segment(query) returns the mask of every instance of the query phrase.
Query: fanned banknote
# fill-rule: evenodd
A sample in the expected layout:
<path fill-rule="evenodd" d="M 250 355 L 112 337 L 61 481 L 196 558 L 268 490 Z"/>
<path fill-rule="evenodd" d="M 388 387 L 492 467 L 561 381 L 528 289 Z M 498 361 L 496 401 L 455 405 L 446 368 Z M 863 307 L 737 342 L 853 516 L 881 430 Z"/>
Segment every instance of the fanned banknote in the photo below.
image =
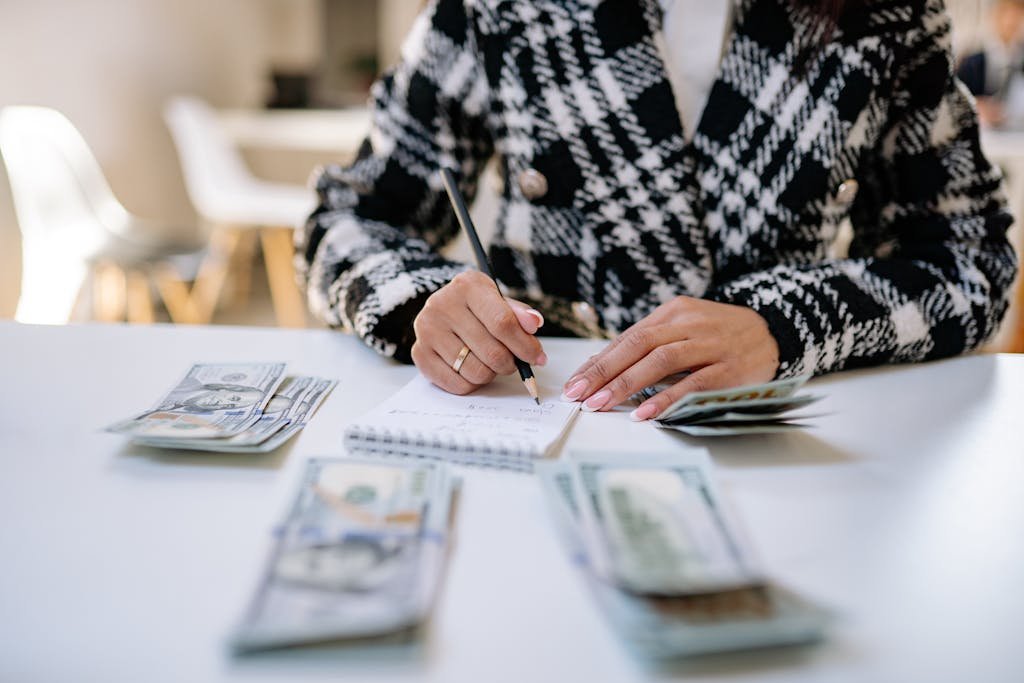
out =
<path fill-rule="evenodd" d="M 817 395 L 795 393 L 810 379 L 807 375 L 762 384 L 719 390 L 690 393 L 676 401 L 653 419 L 659 427 L 676 430 L 694 436 L 736 435 L 787 431 L 807 426 L 803 420 L 814 416 L 806 415 L 793 416 L 792 412 L 808 406 L 822 397 Z M 673 382 L 667 382 L 641 390 L 639 397 L 646 400 L 668 387 Z"/>
<path fill-rule="evenodd" d="M 257 422 L 284 376 L 285 363 L 240 363 L 236 364 L 195 364 L 181 381 L 151 409 L 134 417 L 107 427 L 107 431 L 138 437 L 188 439 L 221 438 L 237 435 Z"/>
<path fill-rule="evenodd" d="M 182 381 L 149 411 L 107 427 L 107 431 L 128 435 L 136 443 L 153 447 L 237 453 L 258 453 L 273 450 L 300 431 L 336 384 L 336 380 L 304 376 L 284 377 L 285 364 L 281 363 L 251 363 L 247 364 L 198 364 L 193 366 Z"/>
<path fill-rule="evenodd" d="M 669 472 L 668 482 L 680 471 L 695 469 L 703 473 L 697 481 L 709 481 L 710 464 L 706 456 L 672 457 L 633 455 L 617 464 L 605 456 L 578 454 L 567 460 L 538 464 L 537 473 L 565 546 L 603 610 L 629 644 L 641 654 L 654 658 L 670 658 L 774 645 L 801 643 L 820 639 L 831 615 L 799 596 L 764 579 L 758 571 L 750 573 L 750 583 L 738 582 L 732 587 L 709 591 L 694 585 L 696 592 L 683 595 L 645 595 L 619 585 L 617 573 L 608 574 L 601 566 L 608 551 L 587 527 L 594 522 L 588 508 L 598 504 L 593 491 L 604 472 L 647 470 Z M 712 566 L 716 563 L 714 546 L 706 558 L 697 553 L 680 553 L 668 547 L 659 549 L 649 538 L 637 548 L 616 550 L 633 555 L 634 567 L 644 585 L 669 577 L 673 581 L 695 575 L 685 564 L 710 560 Z M 680 516 L 696 537 L 723 532 L 722 524 L 735 524 L 729 512 L 708 527 L 708 518 L 718 516 L 718 512 L 698 513 L 691 519 L 692 508 Z M 721 497 L 709 486 L 705 503 L 708 508 L 721 507 Z M 734 529 L 731 540 L 721 542 L 735 544 L 743 554 L 750 551 Z M 649 577 L 644 577 L 642 562 L 657 556 Z M 659 474 L 655 489 L 669 488 Z M 757 566 L 746 557 L 741 560 L 743 566 Z M 674 572 L 667 565 L 670 557 L 678 566 Z M 589 476 L 592 486 L 582 483 Z"/>
<path fill-rule="evenodd" d="M 387 462 L 352 459 L 315 458 L 308 463 L 295 503 L 278 531 L 275 544 L 254 597 L 231 638 L 231 646 L 240 652 L 332 640 L 382 636 L 406 630 L 424 621 L 432 605 L 446 563 L 452 499 L 457 485 L 445 463 L 429 461 Z"/>
<path fill-rule="evenodd" d="M 145 445 L 164 448 L 177 448 L 228 453 L 251 453 L 268 452 L 280 446 L 304 427 L 314 412 L 337 384 L 336 380 L 300 376 L 286 378 L 275 393 L 257 422 L 244 431 L 234 436 L 221 439 L 202 439 L 188 440 L 139 438 L 136 442 Z"/>

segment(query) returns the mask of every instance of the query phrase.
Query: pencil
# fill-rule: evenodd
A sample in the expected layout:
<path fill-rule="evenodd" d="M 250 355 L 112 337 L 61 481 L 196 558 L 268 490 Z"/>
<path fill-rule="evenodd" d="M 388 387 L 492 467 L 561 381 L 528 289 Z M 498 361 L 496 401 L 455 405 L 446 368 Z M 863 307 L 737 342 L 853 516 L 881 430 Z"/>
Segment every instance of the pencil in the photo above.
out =
<path fill-rule="evenodd" d="M 449 169 L 441 168 L 441 175 L 448 195 L 460 225 L 467 235 L 475 255 L 479 270 L 489 277 L 494 283 L 497 289 L 498 284 L 491 270 L 489 261 L 481 243 L 468 211 L 464 200 L 458 189 L 455 177 Z M 514 357 L 515 364 L 522 380 L 530 396 L 540 405 L 539 396 L 535 377 L 530 365 L 517 357 Z"/>

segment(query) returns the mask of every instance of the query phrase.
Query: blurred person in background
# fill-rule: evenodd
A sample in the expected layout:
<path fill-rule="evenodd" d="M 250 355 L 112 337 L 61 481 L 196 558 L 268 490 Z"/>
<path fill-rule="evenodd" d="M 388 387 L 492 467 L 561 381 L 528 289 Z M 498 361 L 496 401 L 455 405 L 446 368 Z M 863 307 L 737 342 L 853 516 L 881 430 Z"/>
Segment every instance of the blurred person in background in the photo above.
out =
<path fill-rule="evenodd" d="M 407 39 L 400 64 L 373 87 L 373 130 L 352 166 L 327 166 L 316 178 L 320 206 L 297 234 L 297 259 L 313 313 L 330 325 L 352 330 L 379 353 L 416 365 L 429 381 L 462 395 L 515 370 L 513 355 L 538 366 L 547 360 L 536 332 L 605 338 L 612 342 L 569 377 L 562 391 L 591 411 L 610 410 L 640 389 L 680 372 L 689 373 L 635 409 L 633 419 L 647 420 L 689 392 L 865 366 L 949 357 L 976 348 L 994 333 L 1006 309 L 1017 262 L 1005 234 L 1011 222 L 1000 187 L 1001 176 L 982 155 L 973 100 L 954 76 L 949 18 L 942 0 L 432 0 Z M 501 179 L 501 205 L 489 254 L 508 301 L 490 279 L 439 252 L 459 231 L 438 171 L 449 167 L 471 201 L 485 165 L 495 156 Z M 853 225 L 849 250 L 832 253 L 845 220 Z"/>
<path fill-rule="evenodd" d="M 983 124 L 994 127 L 1007 126 L 1019 127 L 1024 124 L 1024 0 L 995 0 L 991 6 L 982 49 L 964 57 L 959 64 L 957 75 L 976 98 L 979 117 Z"/>

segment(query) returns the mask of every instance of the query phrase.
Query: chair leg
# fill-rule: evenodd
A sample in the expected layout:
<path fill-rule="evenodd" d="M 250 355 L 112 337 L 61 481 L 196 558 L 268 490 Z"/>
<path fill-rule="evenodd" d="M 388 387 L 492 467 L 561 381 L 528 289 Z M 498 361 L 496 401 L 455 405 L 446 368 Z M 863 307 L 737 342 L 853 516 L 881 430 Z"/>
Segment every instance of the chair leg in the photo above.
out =
<path fill-rule="evenodd" d="M 182 281 L 177 272 L 172 266 L 166 263 L 161 263 L 154 266 L 153 277 L 158 290 L 172 322 L 179 324 L 200 324 L 199 315 L 195 308 L 187 284 Z"/>
<path fill-rule="evenodd" d="M 228 274 L 231 262 L 240 240 L 241 230 L 237 228 L 221 227 L 214 230 L 211 235 L 209 252 L 200 267 L 192 289 L 191 299 L 195 312 L 197 323 L 205 324 L 211 321 Z"/>
<path fill-rule="evenodd" d="M 255 230 L 241 230 L 239 241 L 230 269 L 232 273 L 231 304 L 232 308 L 241 308 L 248 302 L 251 291 L 252 282 L 253 264 L 255 257 L 257 236 Z"/>
<path fill-rule="evenodd" d="M 94 318 L 103 322 L 118 322 L 124 319 L 126 300 L 126 282 L 124 270 L 109 262 L 95 265 L 93 278 L 94 284 Z"/>
<path fill-rule="evenodd" d="M 292 230 L 287 228 L 262 228 L 260 232 L 263 253 L 274 307 L 279 326 L 286 327 L 306 327 L 306 318 L 305 307 L 296 282 L 293 260 L 294 252 Z"/>
<path fill-rule="evenodd" d="M 129 323 L 152 324 L 155 320 L 149 280 L 143 272 L 136 270 L 130 270 L 126 272 L 127 282 L 127 318 Z"/>

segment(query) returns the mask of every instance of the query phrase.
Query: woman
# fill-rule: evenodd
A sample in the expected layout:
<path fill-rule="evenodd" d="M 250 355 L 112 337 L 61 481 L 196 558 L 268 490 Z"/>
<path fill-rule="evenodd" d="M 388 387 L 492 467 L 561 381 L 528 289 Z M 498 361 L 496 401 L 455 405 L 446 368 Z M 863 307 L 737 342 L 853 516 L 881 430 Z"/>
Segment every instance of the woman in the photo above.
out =
<path fill-rule="evenodd" d="M 311 307 L 331 325 L 350 327 L 378 352 L 415 363 L 434 384 L 462 394 L 514 370 L 512 355 L 541 366 L 546 359 L 534 332 L 607 336 L 614 341 L 567 380 L 564 393 L 590 410 L 609 410 L 643 387 L 682 370 L 690 374 L 635 409 L 634 419 L 649 419 L 684 393 L 875 364 L 940 358 L 975 348 L 996 330 L 1017 265 L 1004 234 L 1010 223 L 996 173 L 980 152 L 976 117 L 968 96 L 952 75 L 948 19 L 941 0 L 863 1 L 734 0 L 717 21 L 695 0 L 434 0 L 407 39 L 401 64 L 374 87 L 375 127 L 353 166 L 326 168 L 316 182 L 322 203 L 298 237 Z M 459 174 L 463 192 L 472 198 L 481 169 L 494 154 L 505 183 L 491 261 L 511 303 L 484 277 L 437 254 L 458 230 L 437 173 L 443 165 Z M 829 255 L 846 218 L 854 231 L 847 255 Z"/>

